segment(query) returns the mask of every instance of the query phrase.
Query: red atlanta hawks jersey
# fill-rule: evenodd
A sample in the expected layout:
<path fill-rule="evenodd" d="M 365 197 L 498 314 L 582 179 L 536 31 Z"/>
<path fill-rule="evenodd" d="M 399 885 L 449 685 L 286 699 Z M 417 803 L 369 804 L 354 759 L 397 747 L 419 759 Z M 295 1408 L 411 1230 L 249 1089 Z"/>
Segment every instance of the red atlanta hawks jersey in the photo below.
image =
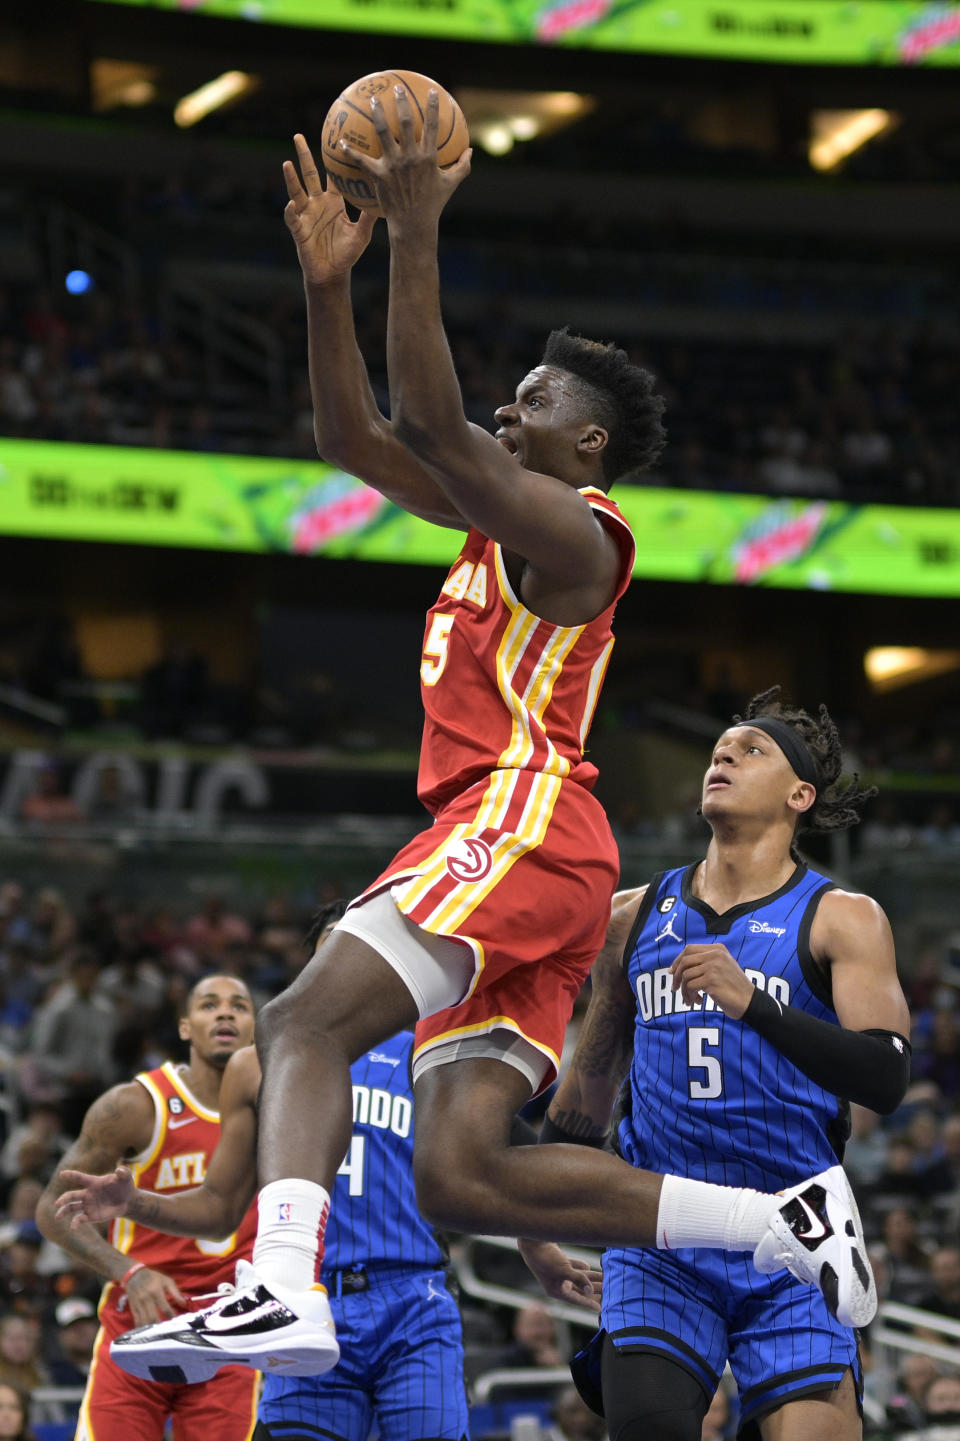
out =
<path fill-rule="evenodd" d="M 128 1163 L 138 1188 L 171 1195 L 200 1186 L 220 1136 L 220 1113 L 206 1109 L 188 1089 L 175 1063 L 167 1062 L 158 1069 L 138 1074 L 135 1079 L 144 1086 L 154 1101 L 155 1117 L 153 1134 L 147 1149 Z M 233 1281 L 237 1259 L 250 1259 L 256 1231 L 256 1205 L 248 1211 L 238 1231 L 222 1241 L 184 1238 L 160 1233 L 126 1218 L 117 1218 L 112 1224 L 110 1239 L 117 1249 L 148 1266 L 170 1275 L 185 1294 L 215 1291 L 219 1282 Z"/>
<path fill-rule="evenodd" d="M 634 554 L 632 533 L 617 506 L 601 491 L 589 488 L 580 491 L 619 546 L 621 566 L 614 600 L 597 618 L 581 626 L 562 626 L 539 618 L 524 607 L 508 580 L 500 546 L 472 528 L 427 618 L 420 674 L 425 720 L 418 781 L 418 797 L 434 815 L 451 799 L 492 771 L 515 769 L 541 771 L 592 788 L 598 772 L 584 757 L 584 748 L 613 644 L 611 625 L 615 607 L 630 579 Z"/>

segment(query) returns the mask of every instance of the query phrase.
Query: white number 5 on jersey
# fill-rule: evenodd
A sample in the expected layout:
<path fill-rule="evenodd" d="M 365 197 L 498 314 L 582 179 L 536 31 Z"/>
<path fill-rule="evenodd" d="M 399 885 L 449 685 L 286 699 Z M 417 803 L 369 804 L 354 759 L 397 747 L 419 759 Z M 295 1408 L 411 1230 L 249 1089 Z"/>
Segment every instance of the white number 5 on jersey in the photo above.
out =
<path fill-rule="evenodd" d="M 718 1056 L 707 1054 L 707 1047 L 720 1047 L 720 1027 L 696 1027 L 690 1026 L 687 1031 L 688 1047 L 688 1064 L 691 1069 L 703 1071 L 703 1079 L 689 1078 L 689 1095 L 691 1099 L 711 1099 L 719 1097 L 723 1091 L 723 1081 L 721 1063 Z"/>

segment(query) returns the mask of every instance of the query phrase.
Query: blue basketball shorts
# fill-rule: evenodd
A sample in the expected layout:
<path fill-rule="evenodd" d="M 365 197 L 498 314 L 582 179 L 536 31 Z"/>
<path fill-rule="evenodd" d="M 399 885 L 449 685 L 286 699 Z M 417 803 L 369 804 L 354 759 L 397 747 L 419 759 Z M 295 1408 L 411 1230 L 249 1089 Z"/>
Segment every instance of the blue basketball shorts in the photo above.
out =
<path fill-rule="evenodd" d="M 741 1427 L 792 1400 L 837 1387 L 847 1368 L 852 1369 L 860 1402 L 862 1383 L 856 1332 L 833 1319 L 820 1292 L 783 1270 L 767 1277 L 754 1270 L 749 1256 L 701 1248 L 667 1252 L 650 1249 L 608 1250 L 603 1259 L 602 1326 L 621 1352 L 652 1352 L 670 1359 L 696 1377 L 709 1397 L 713 1395 L 728 1360 L 739 1392 Z"/>
<path fill-rule="evenodd" d="M 393 1268 L 385 1270 L 368 1269 L 369 1289 L 358 1293 L 329 1296 L 342 1358 L 333 1370 L 318 1377 L 282 1378 L 266 1375 L 258 1416 L 272 1441 L 315 1436 L 324 1440 L 367 1441 L 375 1422 L 380 1441 L 422 1441 L 422 1437 L 456 1441 L 467 1436 L 468 1417 L 463 1370 L 462 1328 L 457 1304 L 447 1288 L 443 1271 Z"/>

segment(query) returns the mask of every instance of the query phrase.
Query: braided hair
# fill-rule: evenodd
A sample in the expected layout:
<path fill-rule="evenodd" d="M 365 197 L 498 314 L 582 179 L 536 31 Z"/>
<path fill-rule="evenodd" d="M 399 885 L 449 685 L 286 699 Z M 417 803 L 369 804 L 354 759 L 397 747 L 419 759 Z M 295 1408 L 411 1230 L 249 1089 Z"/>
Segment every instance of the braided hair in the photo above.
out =
<path fill-rule="evenodd" d="M 842 749 L 838 730 L 825 705 L 821 704 L 816 718 L 801 708 L 788 705 L 781 700 L 781 688 L 779 684 L 755 696 L 748 702 L 744 716 L 734 715 L 734 722 L 747 722 L 764 715 L 774 717 L 796 731 L 812 758 L 818 776 L 815 803 L 799 816 L 797 829 L 825 833 L 846 829 L 860 822 L 862 806 L 878 792 L 875 786 L 860 788 L 858 774 L 842 777 Z"/>

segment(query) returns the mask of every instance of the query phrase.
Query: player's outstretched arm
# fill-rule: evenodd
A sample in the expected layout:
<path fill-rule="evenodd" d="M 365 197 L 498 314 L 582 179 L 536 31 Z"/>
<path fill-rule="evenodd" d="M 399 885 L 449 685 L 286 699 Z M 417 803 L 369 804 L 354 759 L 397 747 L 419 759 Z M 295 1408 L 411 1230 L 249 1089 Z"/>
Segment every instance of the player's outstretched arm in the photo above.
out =
<path fill-rule="evenodd" d="M 221 1134 L 202 1186 L 170 1195 L 138 1190 L 126 1166 L 105 1175 L 88 1174 L 65 1166 L 60 1173 L 61 1182 L 68 1187 L 56 1200 L 56 1218 L 69 1224 L 72 1232 L 86 1223 L 96 1224 L 122 1216 L 166 1234 L 220 1240 L 234 1232 L 241 1222 L 256 1190 L 256 1099 L 260 1081 L 260 1070 L 253 1047 L 244 1048 L 231 1058 L 225 1070 L 220 1095 Z"/>
<path fill-rule="evenodd" d="M 154 1124 L 154 1106 L 143 1085 L 129 1083 L 111 1089 L 89 1107 L 80 1135 L 63 1158 L 67 1173 L 82 1170 L 95 1174 L 115 1169 L 120 1158 L 140 1152 L 148 1145 Z M 86 1218 L 74 1225 L 72 1216 L 59 1214 L 59 1200 L 69 1184 L 62 1170 L 51 1179 L 38 1203 L 36 1218 L 40 1231 L 78 1261 L 109 1281 L 121 1282 L 132 1266 L 129 1257 L 110 1244 Z M 124 1290 L 137 1326 L 170 1317 L 187 1304 L 172 1278 L 145 1266 L 132 1275 Z"/>
<path fill-rule="evenodd" d="M 611 600 L 621 564 L 617 548 L 587 502 L 571 484 L 528 470 L 486 431 L 468 422 L 442 322 L 437 249 L 440 212 L 469 170 L 470 152 L 442 171 L 436 161 L 437 93 L 429 97 L 422 135 L 415 140 L 409 100 L 402 88 L 396 99 L 401 138 L 395 140 L 378 105 L 371 105 L 383 155 L 375 160 L 348 149 L 349 160 L 365 171 L 374 185 L 388 225 L 391 247 L 387 351 L 392 426 L 396 437 L 433 478 L 458 513 L 484 533 L 525 559 L 542 579 L 536 587 L 538 614 L 562 624 L 579 624 L 600 612 Z M 602 446 L 606 435 L 597 428 L 588 443 Z"/>
<path fill-rule="evenodd" d="M 629 1068 L 633 1050 L 636 1003 L 621 964 L 626 943 L 646 891 L 645 887 L 619 892 L 614 896 L 605 942 L 591 970 L 591 996 L 570 1065 L 557 1086 L 545 1117 L 546 1139 L 602 1146 L 608 1131 L 616 1097 Z"/>
<path fill-rule="evenodd" d="M 437 524 L 465 528 L 465 523 L 439 486 L 396 438 L 377 405 L 355 334 L 350 288 L 351 271 L 369 243 L 375 218 L 365 211 L 355 223 L 349 219 L 340 193 L 332 185 L 325 188 L 305 137 L 298 134 L 295 139 L 300 175 L 292 161 L 284 162 L 283 173 L 289 199 L 283 216 L 295 243 L 304 279 L 307 311 L 309 371 L 317 448 L 322 458 L 365 481 L 402 507 Z"/>
<path fill-rule="evenodd" d="M 560 1142 L 602 1146 L 607 1136 L 614 1103 L 632 1054 L 635 1004 L 621 966 L 622 954 L 647 887 L 618 892 L 614 897 L 605 942 L 591 971 L 591 998 L 571 1063 L 561 1079 L 547 1112 L 540 1135 L 541 1142 Z M 549 1296 L 595 1311 L 600 1309 L 602 1276 L 581 1259 L 569 1257 L 560 1247 L 547 1242 L 520 1239 L 518 1245 L 525 1262 Z"/>

